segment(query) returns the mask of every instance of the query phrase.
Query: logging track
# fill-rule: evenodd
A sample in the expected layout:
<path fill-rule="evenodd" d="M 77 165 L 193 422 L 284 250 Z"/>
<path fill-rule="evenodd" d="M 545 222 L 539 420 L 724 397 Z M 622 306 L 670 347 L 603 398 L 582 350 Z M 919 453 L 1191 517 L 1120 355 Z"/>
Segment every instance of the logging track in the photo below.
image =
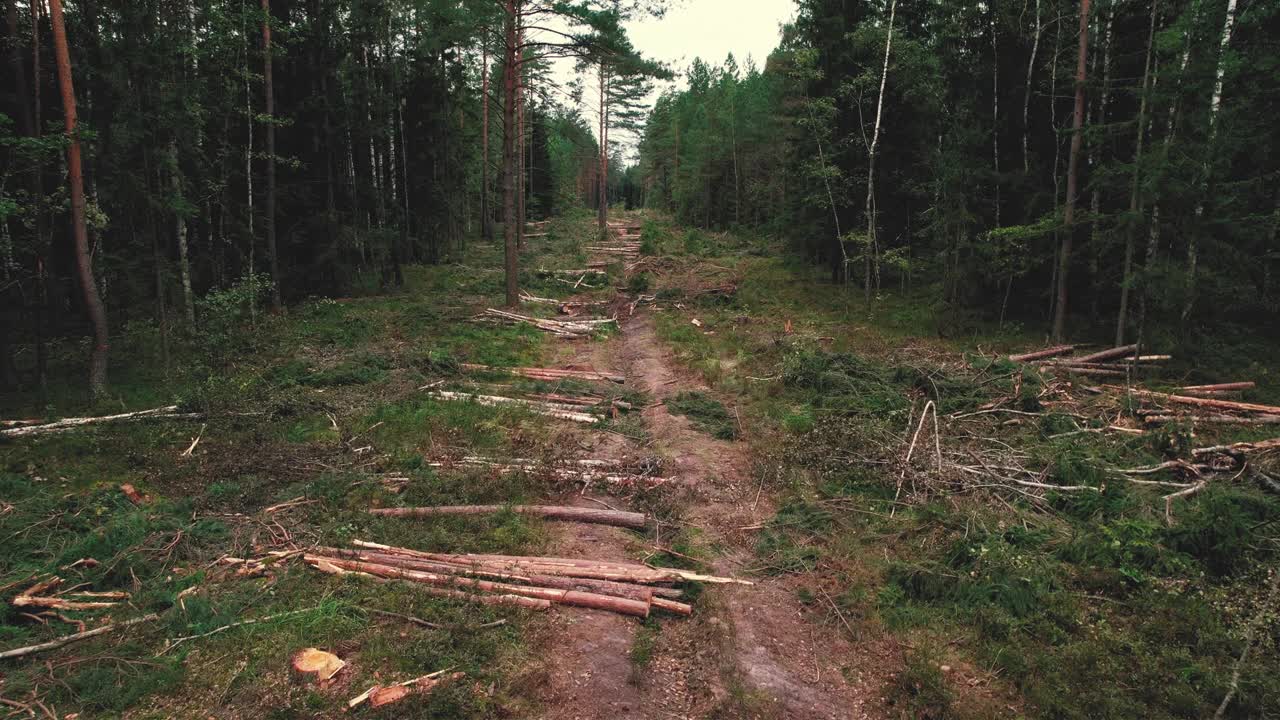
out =
<path fill-rule="evenodd" d="M 545 718 L 681 718 L 732 717 L 846 719 L 879 717 L 879 696 L 889 668 L 898 665 L 896 650 L 879 642 L 854 644 L 826 612 L 814 613 L 800 605 L 795 577 L 756 575 L 754 585 L 706 588 L 697 601 L 693 619 L 661 618 L 656 640 L 641 640 L 642 624 L 611 613 L 563 613 L 556 618 L 562 630 L 552 632 L 541 702 Z M 664 401 L 683 391 L 709 390 L 679 368 L 671 351 L 658 339 L 652 310 L 641 308 L 609 342 L 567 344 L 561 362 L 625 372 L 629 385 L 648 394 L 654 402 L 642 412 L 649 446 L 641 449 L 615 434 L 587 433 L 583 444 L 594 457 L 624 458 L 640 452 L 658 452 L 674 461 L 665 474 L 681 478 L 679 486 L 669 486 L 684 523 L 695 526 L 716 574 L 746 576 L 753 565 L 754 527 L 773 517 L 776 508 L 770 491 L 753 478 L 750 446 L 745 442 L 719 441 L 694 429 L 686 418 L 669 413 Z M 568 524 L 559 531 L 556 552 L 625 561 L 662 539 L 651 531 L 643 543 L 633 534 L 608 526 Z M 602 501 L 626 510 L 617 498 L 579 498 L 580 505 L 598 507 Z M 635 660 L 637 642 L 652 642 L 651 657 L 643 664 Z"/>

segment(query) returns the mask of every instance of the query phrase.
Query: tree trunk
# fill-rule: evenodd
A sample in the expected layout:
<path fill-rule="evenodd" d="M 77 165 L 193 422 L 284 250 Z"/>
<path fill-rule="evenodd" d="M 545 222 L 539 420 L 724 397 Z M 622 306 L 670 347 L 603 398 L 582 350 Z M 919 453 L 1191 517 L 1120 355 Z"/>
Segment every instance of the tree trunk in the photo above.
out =
<path fill-rule="evenodd" d="M 188 225 L 180 208 L 183 196 L 179 160 L 178 146 L 176 140 L 171 140 L 170 149 L 170 187 L 175 205 L 174 212 L 175 234 L 179 255 L 179 269 L 183 290 L 184 310 L 188 325 L 194 329 L 195 321 L 194 302 L 188 253 Z"/>
<path fill-rule="evenodd" d="M 600 145 L 599 168 L 598 206 L 597 211 L 599 231 L 602 238 L 607 237 L 608 204 L 607 187 L 608 178 L 607 172 L 606 107 L 606 72 L 605 61 L 601 58 L 598 75 L 599 113 L 599 130 L 598 137 Z"/>
<path fill-rule="evenodd" d="M 1030 174 L 1029 159 L 1029 144 L 1028 137 L 1030 129 L 1029 122 L 1029 109 L 1032 90 L 1033 74 L 1041 33 L 1041 0 L 1036 0 L 1035 23 L 1032 48 L 1027 68 L 1026 83 L 1024 98 L 1022 146 L 1024 165 L 1024 174 Z"/>
<path fill-rule="evenodd" d="M 872 288 L 871 283 L 872 261 L 878 262 L 875 250 L 877 246 L 876 234 L 875 185 L 875 174 L 876 156 L 881 126 L 884 99 L 893 34 L 893 26 L 895 17 L 897 0 L 891 0 L 880 89 L 878 95 L 876 117 L 873 134 L 868 151 L 868 186 L 865 207 L 867 222 L 867 246 L 864 251 L 864 295 L 868 312 L 871 307 Z"/>
<path fill-rule="evenodd" d="M 1181 316 L 1182 322 L 1186 321 L 1193 309 L 1197 286 L 1198 256 L 1198 237 L 1202 231 L 1202 225 L 1205 207 L 1205 198 L 1209 190 L 1214 160 L 1214 148 L 1218 131 L 1217 117 L 1221 104 L 1225 72 L 1225 60 L 1231 38 L 1235 20 L 1236 0 L 1228 0 L 1220 42 L 1219 54 L 1216 66 L 1215 83 L 1210 106 L 1208 139 L 1199 184 L 1200 188 L 1194 213 L 1196 225 L 1189 234 L 1187 251 L 1188 279 L 1188 290 Z"/>
<path fill-rule="evenodd" d="M 516 228 L 518 248 L 524 248 L 527 218 L 526 203 L 526 128 L 525 124 L 526 96 L 525 66 L 521 61 L 520 70 L 517 76 L 517 150 L 518 154 L 517 167 L 517 219 Z M 520 43 L 523 46 L 524 34 L 522 26 L 519 33 Z"/>
<path fill-rule="evenodd" d="M 505 0 L 504 74 L 503 143 L 503 206 L 505 277 L 505 296 L 507 306 L 514 307 L 520 304 L 518 281 L 518 250 L 516 242 L 515 173 L 515 129 L 516 75 L 519 70 L 519 54 L 517 28 L 518 0 Z"/>
<path fill-rule="evenodd" d="M 488 40 L 487 36 L 482 39 L 482 91 L 481 95 L 482 115 L 482 130 L 481 134 L 482 150 L 482 178 L 480 198 L 480 206 L 482 237 L 487 241 L 491 241 L 493 237 L 493 227 L 489 203 L 490 191 L 489 165 L 490 161 L 489 142 L 490 136 L 489 113 L 491 103 L 490 98 L 488 59 Z"/>
<path fill-rule="evenodd" d="M 1090 0 L 1081 0 L 1079 15 L 1079 38 L 1075 86 L 1075 96 L 1072 139 L 1069 153 L 1065 209 L 1059 262 L 1057 296 L 1052 333 L 1054 340 L 1059 342 L 1064 338 L 1069 284 L 1069 273 L 1072 249 L 1074 214 L 1078 191 L 1079 157 L 1083 139 L 1086 72 L 1088 56 L 1088 23 Z"/>
<path fill-rule="evenodd" d="M 1090 274 L 1094 284 L 1094 291 L 1090 293 L 1090 317 L 1098 317 L 1098 301 L 1102 294 L 1099 285 L 1100 272 L 1099 268 L 1102 251 L 1100 225 L 1099 221 L 1101 197 L 1100 184 L 1094 176 L 1100 163 L 1102 139 L 1097 139 L 1090 145 L 1089 160 L 1091 192 L 1090 211 Z M 1103 51 L 1102 64 L 1102 80 L 1098 110 L 1093 122 L 1100 127 L 1105 127 L 1109 96 L 1110 76 L 1111 41 L 1114 12 L 1112 6 L 1108 3 L 1102 42 Z"/>
<path fill-rule="evenodd" d="M 272 280 L 272 312 L 280 312 L 282 308 L 281 282 L 276 234 L 276 160 L 274 108 L 273 63 L 272 53 L 270 0 L 261 0 L 261 7 L 264 14 L 262 21 L 262 43 L 264 70 L 265 113 L 267 121 L 266 150 L 267 159 L 266 218 L 267 249 Z"/>
<path fill-rule="evenodd" d="M 1193 31 L 1190 27 L 1184 34 L 1184 49 L 1181 57 L 1176 86 L 1170 103 L 1166 121 L 1166 133 L 1162 141 L 1161 157 L 1166 165 L 1176 128 L 1175 123 L 1183 81 L 1190 58 Z M 1144 266 L 1148 273 L 1153 269 L 1154 263 L 1159 253 L 1161 204 L 1158 191 L 1153 206 L 1148 235 Z M 1145 284 L 1140 295 L 1138 343 L 1141 347 L 1144 343 L 1146 324 L 1148 293 Z M 1199 12 L 1200 0 L 1192 0 L 1191 9 L 1193 27 Z M 1158 76 L 1158 72 L 1153 78 L 1153 87 Z M 1158 55 L 1154 62 L 1158 63 Z"/>
<path fill-rule="evenodd" d="M 1126 327 L 1133 281 L 1133 258 L 1135 246 L 1135 230 L 1139 224 L 1142 214 L 1142 205 L 1140 197 L 1141 169 L 1146 133 L 1146 117 L 1149 98 L 1150 78 L 1155 31 L 1159 4 L 1158 0 L 1152 0 L 1149 28 L 1137 123 L 1137 134 L 1130 191 L 1129 220 L 1126 231 L 1120 303 L 1117 318 L 1115 341 L 1116 346 L 1125 344 Z"/>
<path fill-rule="evenodd" d="M 86 210 L 80 142 L 78 136 L 76 105 L 68 45 L 65 30 L 61 0 L 48 0 L 55 48 L 55 55 L 64 111 L 65 133 L 68 140 L 67 159 L 75 256 L 78 274 L 86 309 L 94 336 L 89 365 L 89 388 L 94 399 L 99 400 L 106 390 L 109 341 L 105 309 L 98 291 L 88 247 L 88 237 L 85 214 Z"/>

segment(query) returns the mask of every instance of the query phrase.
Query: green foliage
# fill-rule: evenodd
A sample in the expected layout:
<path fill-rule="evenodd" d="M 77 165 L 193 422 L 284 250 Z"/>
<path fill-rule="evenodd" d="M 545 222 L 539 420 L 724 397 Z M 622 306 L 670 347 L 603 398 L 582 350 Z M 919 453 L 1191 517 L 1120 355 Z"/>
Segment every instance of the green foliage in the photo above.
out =
<path fill-rule="evenodd" d="M 703 392 L 681 392 L 673 398 L 668 399 L 665 404 L 670 412 L 688 417 L 696 428 L 721 440 L 733 440 L 738 438 L 738 428 L 735 420 L 720 401 Z"/>

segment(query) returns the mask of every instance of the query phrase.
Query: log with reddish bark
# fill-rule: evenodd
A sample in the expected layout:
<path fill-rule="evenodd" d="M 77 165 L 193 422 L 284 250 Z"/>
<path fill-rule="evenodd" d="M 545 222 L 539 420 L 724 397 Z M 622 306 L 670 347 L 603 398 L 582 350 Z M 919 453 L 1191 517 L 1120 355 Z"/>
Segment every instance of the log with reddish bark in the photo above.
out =
<path fill-rule="evenodd" d="M 475 592 L 514 595 L 544 600 L 554 603 L 609 611 L 637 617 L 648 617 L 651 603 L 619 597 L 579 591 L 521 585 L 470 578 L 462 576 L 403 569 L 399 567 L 332 557 L 321 557 L 321 559 L 338 568 L 370 575 L 456 589 L 463 589 Z"/>
<path fill-rule="evenodd" d="M 1036 351 L 1009 356 L 1008 360 L 1012 362 L 1025 362 L 1067 354 L 1074 351 L 1076 345 L 1060 345 Z"/>
<path fill-rule="evenodd" d="M 370 513 L 381 516 L 418 518 L 451 515 L 484 515 L 497 513 L 507 510 L 515 513 L 540 517 L 552 520 L 598 524 L 637 529 L 644 529 L 647 520 L 645 514 L 632 512 L 565 506 L 478 505 L 474 506 L 449 506 L 371 509 Z"/>
<path fill-rule="evenodd" d="M 547 600 L 507 594 L 487 595 L 437 587 L 423 586 L 418 591 L 428 595 L 488 605 L 514 606 L 534 610 L 548 610 L 552 604 Z M 319 571 L 334 575 L 354 575 L 385 582 L 385 579 L 368 573 L 354 571 L 337 566 L 324 557 L 320 556 L 304 555 L 304 562 Z"/>
<path fill-rule="evenodd" d="M 1138 345 L 1126 345 L 1105 350 L 1081 357 L 1070 359 L 1074 362 L 1098 362 L 1137 354 Z"/>
<path fill-rule="evenodd" d="M 464 672 L 454 672 L 450 674 L 447 669 L 388 686 L 374 685 L 364 692 L 348 701 L 348 709 L 352 709 L 366 702 L 375 708 L 397 702 L 411 695 L 427 694 L 443 683 L 454 681 L 466 676 Z"/>
<path fill-rule="evenodd" d="M 1252 389 L 1256 387 L 1256 383 L 1252 381 L 1246 381 L 1244 382 L 1237 382 L 1201 385 L 1179 387 L 1178 391 L 1182 393 L 1204 393 L 1223 392 L 1242 391 Z"/>
<path fill-rule="evenodd" d="M 1280 407 L 1260 404 L 1168 394 L 1131 388 L 1130 392 L 1136 397 L 1163 402 L 1218 409 L 1222 410 L 1271 415 L 1280 414 Z"/>

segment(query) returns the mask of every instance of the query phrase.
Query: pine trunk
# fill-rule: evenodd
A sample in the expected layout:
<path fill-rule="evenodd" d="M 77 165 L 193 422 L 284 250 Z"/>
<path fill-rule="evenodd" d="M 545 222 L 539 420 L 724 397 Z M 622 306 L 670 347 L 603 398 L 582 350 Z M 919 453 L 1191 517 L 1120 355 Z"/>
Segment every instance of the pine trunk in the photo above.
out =
<path fill-rule="evenodd" d="M 1130 190 L 1129 219 L 1126 232 L 1120 302 L 1117 318 L 1115 345 L 1124 345 L 1125 340 L 1133 275 L 1133 259 L 1135 248 L 1135 230 L 1140 223 L 1142 215 L 1142 205 L 1140 197 L 1141 169 L 1146 133 L 1146 120 L 1154 39 L 1159 2 L 1155 0 L 1152 3 L 1137 123 L 1137 133 Z"/>
<path fill-rule="evenodd" d="M 515 131 L 516 75 L 519 71 L 519 53 L 517 29 L 518 0 L 506 0 L 505 10 L 503 138 L 503 166 L 502 170 L 505 278 L 505 297 L 507 306 L 516 307 L 520 303 L 518 283 L 518 250 L 516 242 L 515 171 Z"/>
<path fill-rule="evenodd" d="M 266 147 L 267 165 L 265 222 L 267 239 L 267 250 L 272 281 L 272 312 L 280 312 L 282 307 L 281 282 L 276 233 L 276 134 L 274 118 L 274 95 L 270 0 L 260 0 L 263 13 L 262 26 L 262 43 L 264 70 L 265 115 L 267 120 Z"/>
<path fill-rule="evenodd" d="M 64 112 L 65 133 L 68 141 L 67 158 L 75 257 L 78 275 L 94 337 L 89 364 L 89 385 L 92 397 L 96 400 L 103 396 L 106 388 L 109 341 L 105 309 L 98 291 L 89 252 L 81 148 L 78 136 L 76 102 L 61 0 L 49 0 L 50 17 L 53 33 L 56 62 Z"/>
<path fill-rule="evenodd" d="M 482 151 L 481 155 L 482 177 L 480 199 L 480 206 L 482 237 L 487 241 L 493 239 L 493 226 L 489 204 L 490 196 L 490 183 L 489 172 L 490 157 L 489 146 L 490 132 L 489 121 L 490 97 L 488 59 L 488 44 L 486 36 L 482 41 L 482 90 L 481 95 L 482 117 L 482 129 L 481 133 Z"/>
<path fill-rule="evenodd" d="M 1086 72 L 1088 56 L 1088 23 L 1090 0 L 1081 0 L 1079 12 L 1079 38 L 1075 86 L 1075 97 L 1072 135 L 1068 161 L 1067 185 L 1062 237 L 1057 278 L 1057 296 L 1052 334 L 1055 341 L 1060 341 L 1064 338 L 1069 284 L 1069 273 L 1072 249 L 1074 217 L 1078 191 L 1079 156 L 1083 140 Z"/>

